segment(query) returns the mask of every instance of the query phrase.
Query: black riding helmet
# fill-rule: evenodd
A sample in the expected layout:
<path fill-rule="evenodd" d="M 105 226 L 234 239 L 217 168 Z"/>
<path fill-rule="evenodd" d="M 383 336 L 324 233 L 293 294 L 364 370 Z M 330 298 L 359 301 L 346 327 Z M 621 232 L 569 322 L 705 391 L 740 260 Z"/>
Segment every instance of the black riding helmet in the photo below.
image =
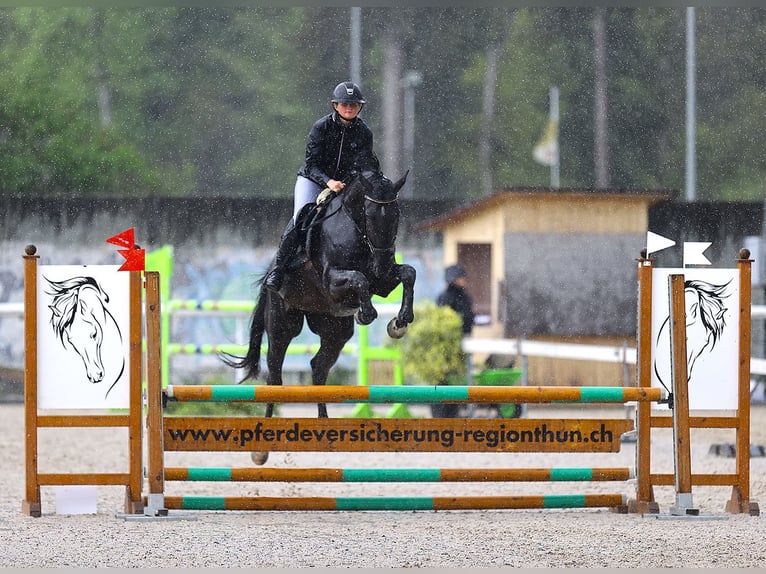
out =
<path fill-rule="evenodd" d="M 346 81 L 339 84 L 335 87 L 331 101 L 333 103 L 357 103 L 361 105 L 367 104 L 358 85 L 350 81 Z"/>

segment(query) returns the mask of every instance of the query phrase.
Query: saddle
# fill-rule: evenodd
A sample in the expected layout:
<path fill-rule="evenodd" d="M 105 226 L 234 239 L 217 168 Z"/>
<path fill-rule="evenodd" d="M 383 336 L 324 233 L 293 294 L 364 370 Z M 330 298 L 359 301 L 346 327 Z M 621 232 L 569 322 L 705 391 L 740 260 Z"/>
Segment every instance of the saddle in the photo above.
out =
<path fill-rule="evenodd" d="M 312 245 L 316 240 L 316 234 L 313 232 L 318 231 L 318 224 L 335 212 L 327 213 L 327 208 L 331 199 L 337 194 L 327 187 L 319 195 L 315 203 L 309 203 L 303 206 L 298 213 L 295 219 L 295 227 L 299 234 L 299 241 L 297 250 L 288 265 L 288 269 L 296 269 L 304 266 L 309 267 L 312 265 L 310 258 L 312 251 Z"/>

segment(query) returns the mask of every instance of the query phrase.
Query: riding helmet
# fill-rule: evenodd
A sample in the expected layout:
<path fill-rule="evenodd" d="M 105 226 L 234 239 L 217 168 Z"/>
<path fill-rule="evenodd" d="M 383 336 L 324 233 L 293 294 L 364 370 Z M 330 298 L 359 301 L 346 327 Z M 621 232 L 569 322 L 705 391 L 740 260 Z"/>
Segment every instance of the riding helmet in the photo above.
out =
<path fill-rule="evenodd" d="M 467 273 L 463 267 L 457 264 L 446 267 L 445 273 L 445 281 L 449 284 L 451 284 L 460 277 L 466 277 Z"/>
<path fill-rule="evenodd" d="M 357 103 L 364 105 L 366 102 L 358 85 L 350 81 L 345 81 L 336 86 L 333 92 L 332 103 Z"/>

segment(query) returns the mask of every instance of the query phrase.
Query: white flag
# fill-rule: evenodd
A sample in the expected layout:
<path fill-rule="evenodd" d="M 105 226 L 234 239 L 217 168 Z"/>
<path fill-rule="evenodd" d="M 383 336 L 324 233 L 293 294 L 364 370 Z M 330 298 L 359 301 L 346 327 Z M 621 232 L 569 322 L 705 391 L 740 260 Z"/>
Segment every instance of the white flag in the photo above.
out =
<path fill-rule="evenodd" d="M 551 118 L 548 122 L 545 130 L 540 140 L 535 146 L 533 150 L 533 157 L 539 164 L 550 166 L 557 165 L 559 160 L 558 137 L 558 122 Z"/>
<path fill-rule="evenodd" d="M 646 244 L 647 250 L 647 256 L 658 251 L 668 248 L 676 244 L 676 242 L 672 240 L 655 233 L 648 231 L 647 234 L 647 240 Z"/>
<path fill-rule="evenodd" d="M 710 242 L 684 242 L 683 247 L 683 252 L 684 266 L 691 265 L 711 265 L 711 263 L 703 253 L 712 243 Z"/>

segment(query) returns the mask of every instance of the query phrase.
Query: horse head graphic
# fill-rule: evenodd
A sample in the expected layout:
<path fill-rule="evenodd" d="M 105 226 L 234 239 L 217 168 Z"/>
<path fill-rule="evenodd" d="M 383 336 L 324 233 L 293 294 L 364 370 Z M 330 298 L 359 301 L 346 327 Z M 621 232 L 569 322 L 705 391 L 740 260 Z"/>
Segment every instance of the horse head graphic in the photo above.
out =
<path fill-rule="evenodd" d="M 702 355 L 711 353 L 721 338 L 726 326 L 725 316 L 727 309 L 723 300 L 729 297 L 727 290 L 730 282 L 718 285 L 699 280 L 686 280 L 684 284 L 686 326 L 687 378 L 691 383 L 695 364 Z M 658 357 L 654 360 L 654 373 L 663 385 L 670 382 L 669 350 L 670 344 L 670 316 L 663 321 L 658 333 L 656 343 Z"/>
<path fill-rule="evenodd" d="M 122 335 L 118 324 L 108 308 L 109 296 L 92 276 L 79 276 L 60 281 L 46 280 L 50 288 L 46 293 L 52 296 L 50 321 L 54 332 L 64 348 L 73 350 L 82 360 L 88 381 L 93 384 L 108 382 L 105 398 L 123 374 L 125 366 L 124 356 L 120 353 L 121 360 L 114 364 L 104 362 L 102 350 L 105 342 L 113 347 L 122 348 Z"/>

